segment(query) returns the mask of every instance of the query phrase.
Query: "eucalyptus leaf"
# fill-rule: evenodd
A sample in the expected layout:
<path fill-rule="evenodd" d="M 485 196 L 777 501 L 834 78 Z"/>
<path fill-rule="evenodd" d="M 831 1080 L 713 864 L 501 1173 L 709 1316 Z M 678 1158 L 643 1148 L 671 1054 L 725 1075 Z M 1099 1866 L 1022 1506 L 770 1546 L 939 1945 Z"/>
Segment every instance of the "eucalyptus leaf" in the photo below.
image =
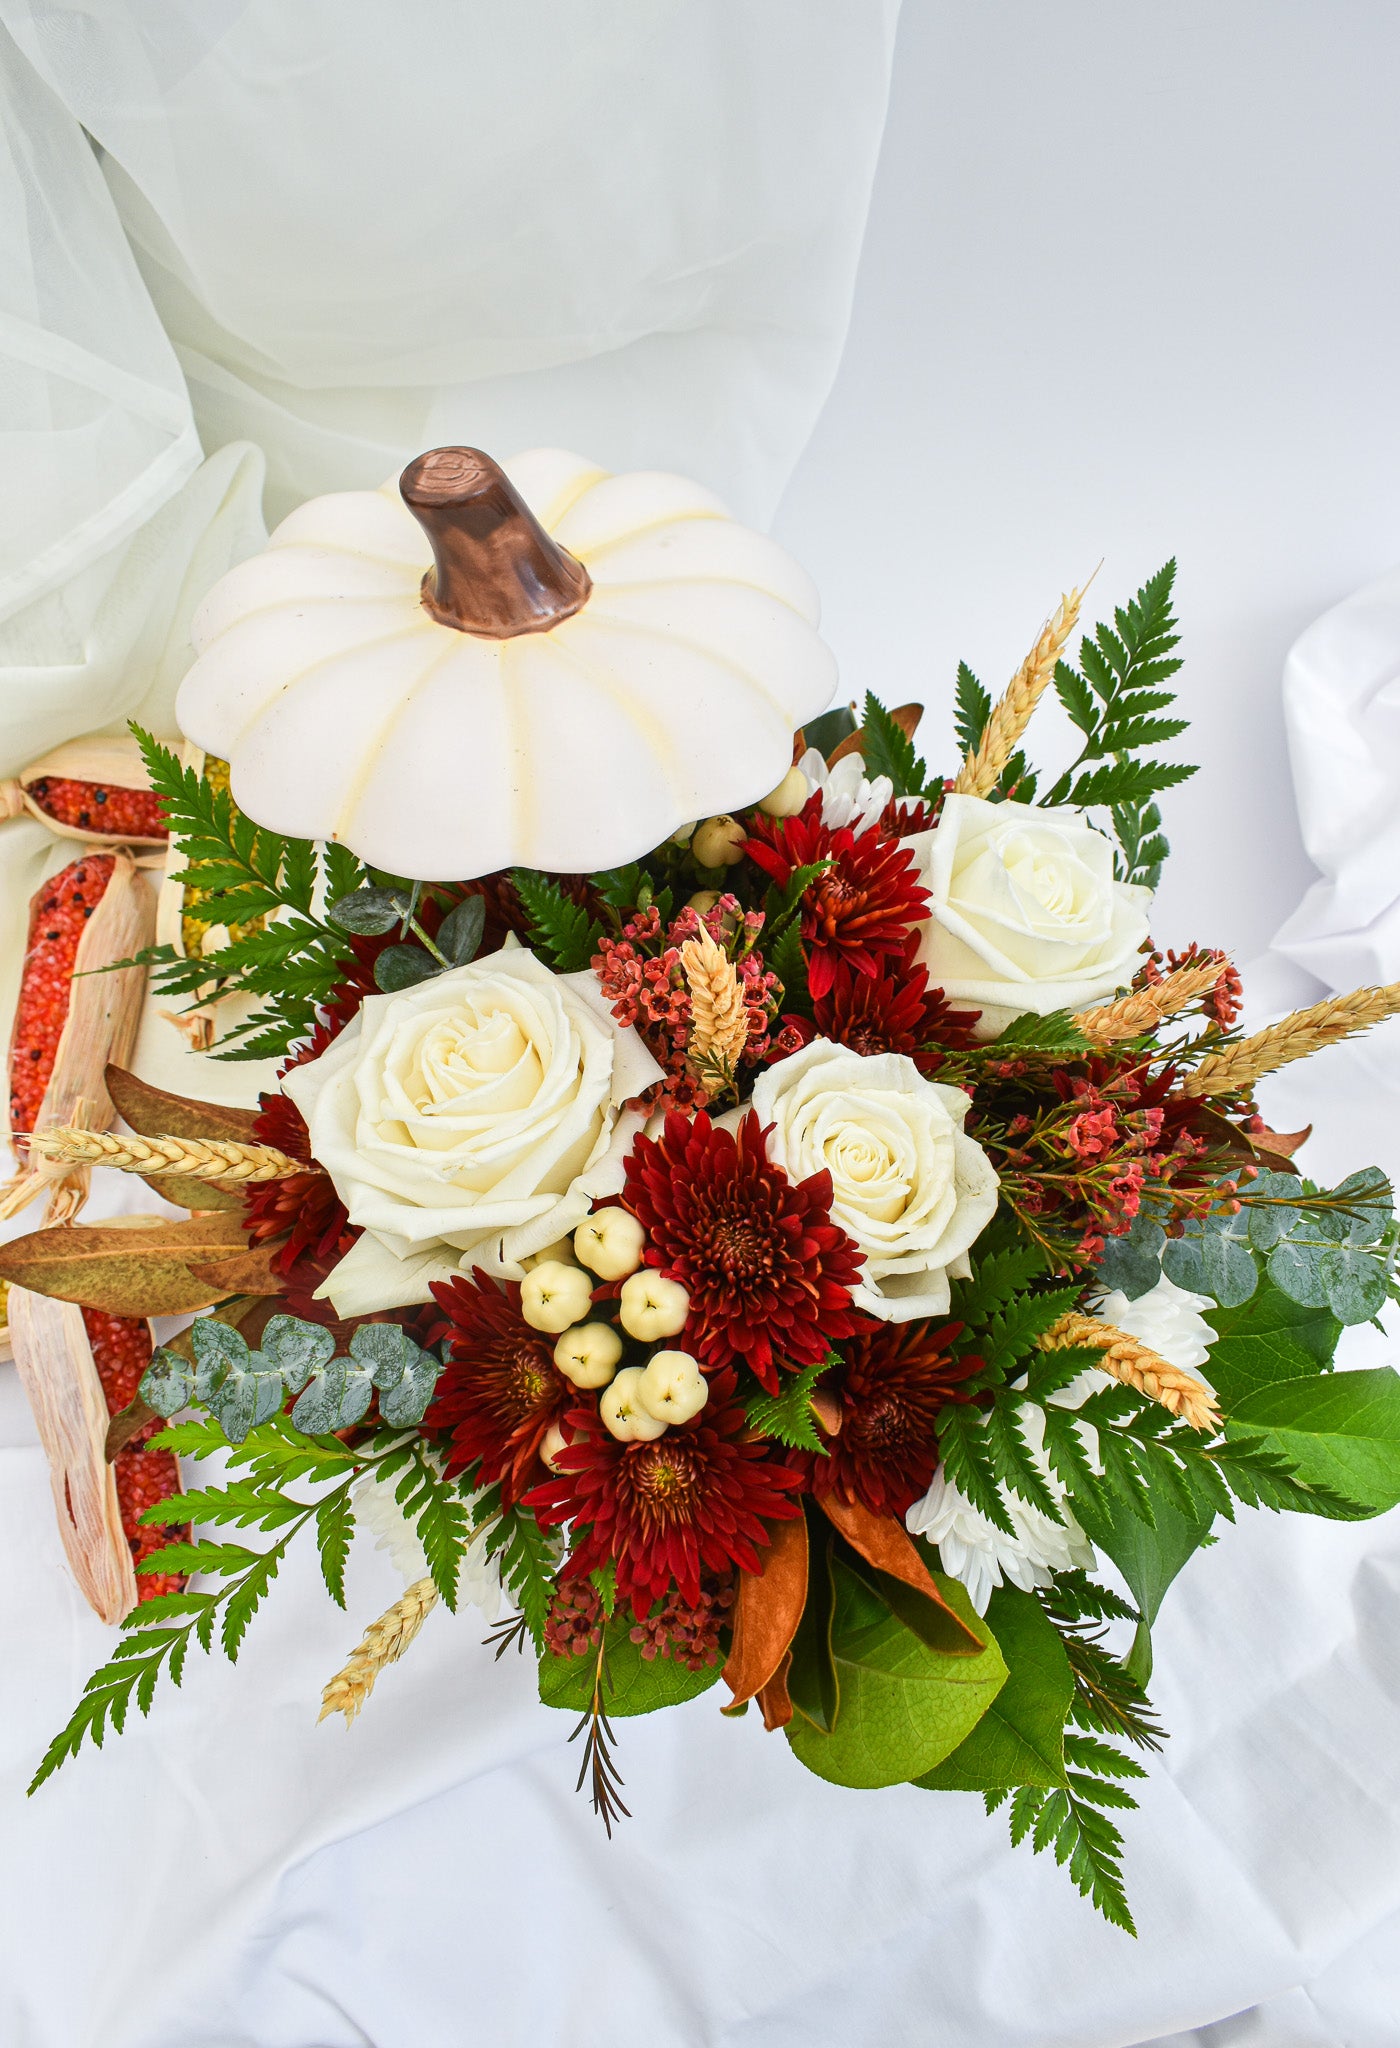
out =
<path fill-rule="evenodd" d="M 1291 1299 L 1305 1306 L 1320 1308 L 1331 1307 L 1327 1288 L 1321 1274 L 1321 1261 L 1328 1247 L 1291 1238 L 1283 1238 L 1269 1254 L 1267 1264 L 1268 1277 Z"/>
<path fill-rule="evenodd" d="M 1162 1226 L 1151 1217 L 1140 1213 L 1126 1233 L 1105 1238 L 1104 1251 L 1098 1263 L 1098 1275 L 1104 1290 L 1121 1292 L 1128 1300 L 1136 1300 L 1156 1286 L 1162 1276 L 1162 1256 L 1167 1240 Z"/>
<path fill-rule="evenodd" d="M 384 1420 L 397 1428 L 420 1422 L 433 1396 L 441 1368 L 437 1359 L 414 1343 L 400 1326 L 392 1324 L 365 1324 L 356 1331 L 350 1342 L 351 1354 L 361 1368 L 369 1372 L 372 1383 L 379 1393 L 379 1411 Z"/>
<path fill-rule="evenodd" d="M 218 1421 L 230 1443 L 242 1443 L 252 1429 L 280 1411 L 286 1398 L 282 1375 L 261 1352 L 247 1352 L 245 1347 L 245 1360 L 231 1365 L 207 1399 L 207 1405 Z"/>
<path fill-rule="evenodd" d="M 269 1319 L 262 1336 L 262 1351 L 278 1369 L 288 1393 L 300 1394 L 314 1370 L 327 1363 L 334 1354 L 336 1341 L 322 1326 L 286 1315 L 277 1315 Z"/>
<path fill-rule="evenodd" d="M 485 916 L 485 901 L 481 895 L 470 895 L 454 907 L 441 922 L 435 941 L 439 948 L 455 966 L 465 965 L 477 955 L 484 934 Z"/>
<path fill-rule="evenodd" d="M 314 1372 L 292 1410 L 291 1419 L 294 1427 L 309 1435 L 329 1434 L 351 1426 L 362 1418 L 368 1408 L 373 1390 L 369 1371 L 345 1358 L 335 1358 Z"/>
<path fill-rule="evenodd" d="M 1188 1221 L 1181 1237 L 1167 1240 L 1163 1256 L 1163 1270 L 1180 1287 L 1206 1294 L 1223 1306 L 1237 1306 L 1253 1294 L 1258 1282 L 1258 1268 L 1249 1247 L 1249 1217 L 1244 1210 L 1233 1216 L 1214 1216 Z"/>
<path fill-rule="evenodd" d="M 193 1393 L 197 1401 L 208 1404 L 212 1395 L 230 1371 L 246 1371 L 251 1354 L 246 1341 L 237 1330 L 212 1317 L 198 1317 L 190 1327 L 190 1340 L 195 1362 Z"/>
<path fill-rule="evenodd" d="M 1342 1244 L 1320 1255 L 1318 1273 L 1331 1309 L 1341 1323 L 1351 1325 L 1369 1321 L 1378 1314 L 1387 1297 L 1387 1276 L 1385 1267 L 1368 1248 L 1356 1244 Z"/>
<path fill-rule="evenodd" d="M 418 984 L 442 971 L 439 966 L 423 948 L 408 944 L 399 944 L 383 949 L 374 962 L 374 976 L 377 987 L 383 992 L 396 992 Z"/>
<path fill-rule="evenodd" d="M 409 899 L 400 892 L 386 888 L 366 887 L 342 896 L 329 905 L 326 914 L 330 921 L 344 930 L 360 936 L 382 936 L 402 920 L 409 907 Z"/>
<path fill-rule="evenodd" d="M 1274 1171 L 1262 1171 L 1246 1185 L 1249 1197 L 1265 1196 L 1271 1199 L 1263 1203 L 1247 1202 L 1243 1211 L 1248 1220 L 1249 1239 L 1253 1247 L 1262 1252 L 1270 1251 L 1298 1215 L 1292 1201 L 1300 1193 L 1300 1184 L 1296 1176 Z"/>
<path fill-rule="evenodd" d="M 150 1408 L 164 1418 L 170 1418 L 192 1401 L 194 1385 L 194 1368 L 166 1346 L 156 1351 L 139 1384 L 140 1395 Z"/>
<path fill-rule="evenodd" d="M 1387 1177 L 1380 1167 L 1368 1167 L 1352 1173 L 1332 1191 L 1335 1195 L 1347 1198 L 1355 1210 L 1349 1221 L 1348 1239 L 1351 1243 L 1377 1243 L 1394 1215 L 1394 1195 Z"/>

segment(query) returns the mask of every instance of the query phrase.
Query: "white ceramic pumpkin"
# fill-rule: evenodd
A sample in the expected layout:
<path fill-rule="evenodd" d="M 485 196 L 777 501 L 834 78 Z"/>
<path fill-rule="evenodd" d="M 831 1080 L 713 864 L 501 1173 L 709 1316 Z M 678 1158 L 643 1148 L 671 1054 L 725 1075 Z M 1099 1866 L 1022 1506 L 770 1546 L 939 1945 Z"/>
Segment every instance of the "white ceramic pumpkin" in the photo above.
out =
<path fill-rule="evenodd" d="M 742 526 L 701 486 L 664 473 L 609 475 L 576 455 L 541 449 L 500 467 L 474 449 L 438 449 L 410 464 L 397 484 L 310 500 L 281 523 L 263 552 L 231 571 L 207 595 L 193 623 L 197 658 L 180 689 L 176 716 L 188 737 L 230 763 L 233 798 L 254 820 L 286 835 L 341 840 L 371 865 L 424 880 L 466 879 L 517 863 L 559 873 L 597 870 L 634 858 L 694 819 L 756 802 L 784 777 L 795 729 L 827 706 L 836 683 L 834 659 L 817 634 L 818 604 L 812 583 L 774 542 Z"/>

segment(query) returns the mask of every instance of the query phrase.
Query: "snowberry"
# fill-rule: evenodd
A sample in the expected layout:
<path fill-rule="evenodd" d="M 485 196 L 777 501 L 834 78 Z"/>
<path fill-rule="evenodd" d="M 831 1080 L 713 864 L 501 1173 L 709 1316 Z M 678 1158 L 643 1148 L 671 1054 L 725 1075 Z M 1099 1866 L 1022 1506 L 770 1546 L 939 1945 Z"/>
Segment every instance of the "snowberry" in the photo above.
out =
<path fill-rule="evenodd" d="M 611 1324 L 590 1321 L 567 1330 L 559 1338 L 554 1348 L 554 1364 L 576 1387 L 589 1388 L 604 1386 L 612 1379 L 623 1350 L 622 1341 Z"/>
<path fill-rule="evenodd" d="M 557 1422 L 550 1426 L 540 1444 L 539 1455 L 542 1461 L 549 1470 L 557 1472 L 560 1468 L 558 1462 L 559 1453 L 568 1446 L 570 1439 Z"/>
<path fill-rule="evenodd" d="M 700 1412 L 708 1400 L 708 1385 L 695 1358 L 680 1350 L 660 1350 L 653 1355 L 642 1372 L 637 1392 L 642 1404 L 650 1414 L 669 1423 L 684 1423 Z"/>
<path fill-rule="evenodd" d="M 702 867 L 732 866 L 742 859 L 747 835 L 743 826 L 731 816 L 726 814 L 707 819 L 697 827 L 691 842 L 691 853 Z"/>
<path fill-rule="evenodd" d="M 629 1367 L 619 1372 L 600 1397 L 600 1413 L 605 1427 L 619 1441 L 654 1440 L 663 1434 L 667 1426 L 666 1422 L 653 1416 L 641 1400 L 640 1391 L 643 1368 Z"/>
<path fill-rule="evenodd" d="M 684 1328 L 689 1312 L 689 1294 L 680 1283 L 663 1277 L 649 1270 L 632 1273 L 623 1285 L 620 1298 L 620 1317 L 625 1331 L 639 1340 L 649 1342 L 677 1334 Z"/>
<path fill-rule="evenodd" d="M 811 788 L 801 768 L 793 765 L 776 788 L 760 801 L 759 808 L 766 814 L 775 818 L 787 818 L 801 811 L 811 793 Z"/>
<path fill-rule="evenodd" d="M 589 1275 L 576 1266 L 566 1265 L 556 1259 L 537 1264 L 526 1276 L 521 1289 L 521 1314 L 530 1327 L 551 1334 L 560 1333 L 586 1317 L 591 1306 L 592 1283 Z"/>
<path fill-rule="evenodd" d="M 605 1281 L 616 1281 L 636 1272 L 641 1263 L 646 1234 L 642 1224 L 625 1209 L 610 1207 L 596 1212 L 577 1228 L 573 1240 L 574 1252 L 580 1262 Z"/>

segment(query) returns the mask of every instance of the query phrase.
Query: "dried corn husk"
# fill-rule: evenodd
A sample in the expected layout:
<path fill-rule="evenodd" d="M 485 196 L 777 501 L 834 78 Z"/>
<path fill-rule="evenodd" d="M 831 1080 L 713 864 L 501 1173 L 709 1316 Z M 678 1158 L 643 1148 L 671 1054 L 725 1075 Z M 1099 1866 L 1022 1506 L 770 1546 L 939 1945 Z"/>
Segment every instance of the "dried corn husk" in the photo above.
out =
<path fill-rule="evenodd" d="M 113 843 L 152 848 L 166 846 L 166 835 L 125 834 L 104 836 L 90 829 L 58 821 L 29 795 L 30 787 L 43 777 L 61 778 L 147 791 L 152 786 L 137 741 L 131 735 L 115 736 L 87 736 L 64 743 L 21 770 L 18 776 L 0 785 L 0 819 L 26 812 L 38 819 L 53 836 L 110 848 Z"/>
<path fill-rule="evenodd" d="M 9 1325 L 16 1363 L 47 1458 L 58 1524 L 66 1555 L 83 1595 L 102 1621 L 115 1626 L 137 1604 L 137 1586 L 129 1545 L 122 1529 L 114 1470 L 104 1455 L 109 1413 L 79 1306 L 9 1287 Z"/>
<path fill-rule="evenodd" d="M 111 878 L 78 943 L 68 1008 L 50 1080 L 35 1120 L 35 1131 L 71 1124 L 98 1131 L 109 1130 L 117 1118 L 104 1079 L 107 1063 L 128 1064 L 139 1028 L 147 970 L 135 966 L 104 974 L 95 970 L 131 957 L 151 944 L 155 926 L 155 898 L 132 853 L 118 846 Z M 89 1169 L 35 1157 L 0 1199 L 0 1219 L 18 1212 L 46 1185 L 50 1192 L 49 1222 L 68 1221 L 80 1211 L 88 1193 Z"/>

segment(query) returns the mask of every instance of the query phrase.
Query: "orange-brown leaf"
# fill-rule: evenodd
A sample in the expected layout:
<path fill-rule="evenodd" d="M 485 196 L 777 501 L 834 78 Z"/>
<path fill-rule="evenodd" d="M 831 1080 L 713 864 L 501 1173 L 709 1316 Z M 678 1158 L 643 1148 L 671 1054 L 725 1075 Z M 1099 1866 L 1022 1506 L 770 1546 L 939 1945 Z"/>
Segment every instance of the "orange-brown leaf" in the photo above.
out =
<path fill-rule="evenodd" d="M 805 1520 L 800 1517 L 773 1525 L 771 1542 L 762 1555 L 762 1573 L 739 1572 L 731 1648 L 722 1675 L 733 1693 L 735 1706 L 758 1694 L 773 1680 L 788 1653 L 805 1605 L 808 1576 L 808 1546 Z"/>
<path fill-rule="evenodd" d="M 820 1506 L 840 1535 L 873 1567 L 924 1597 L 940 1609 L 966 1639 L 965 1652 L 971 1655 L 982 1650 L 982 1643 L 944 1599 L 913 1542 L 901 1524 L 890 1517 L 877 1516 L 861 1502 L 845 1502 L 832 1494 L 820 1500 Z"/>
<path fill-rule="evenodd" d="M 36 1231 L 0 1248 L 0 1278 L 40 1294 L 121 1315 L 143 1316 L 187 1313 L 208 1306 L 230 1290 L 197 1280 L 192 1267 L 228 1257 L 247 1246 L 240 1217 L 223 1213 L 179 1221 L 121 1220 L 95 1225 L 59 1225 Z"/>

